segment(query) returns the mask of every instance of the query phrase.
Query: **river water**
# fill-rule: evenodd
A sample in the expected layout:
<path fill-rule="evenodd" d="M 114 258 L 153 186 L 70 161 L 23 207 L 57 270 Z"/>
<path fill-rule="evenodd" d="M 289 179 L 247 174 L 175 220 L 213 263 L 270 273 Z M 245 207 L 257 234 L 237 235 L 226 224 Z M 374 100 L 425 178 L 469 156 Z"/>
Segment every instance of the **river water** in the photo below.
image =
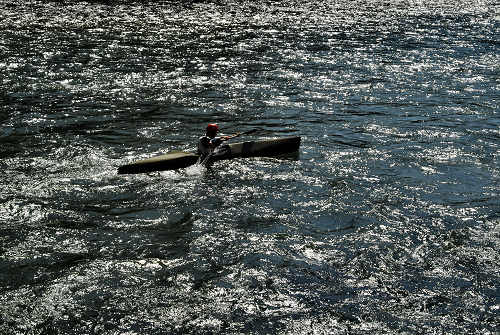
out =
<path fill-rule="evenodd" d="M 38 1 L 0 0 L 0 195 L 0 334 L 497 334 L 500 330 L 499 266 L 500 230 L 500 7 L 496 1 L 431 0 L 249 1 Z M 218 162 L 211 171 L 196 166 L 185 170 L 133 175 L 116 175 L 118 166 L 174 150 L 192 150 L 208 122 L 217 122 L 225 134 L 258 129 L 243 140 L 292 136 L 303 137 L 298 158 L 255 158 Z"/>

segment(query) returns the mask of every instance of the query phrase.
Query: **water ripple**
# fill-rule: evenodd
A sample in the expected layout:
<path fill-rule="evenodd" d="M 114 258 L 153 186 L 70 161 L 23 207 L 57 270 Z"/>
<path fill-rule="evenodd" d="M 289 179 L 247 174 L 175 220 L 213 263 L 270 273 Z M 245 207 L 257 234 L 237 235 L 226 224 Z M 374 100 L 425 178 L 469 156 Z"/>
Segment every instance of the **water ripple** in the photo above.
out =
<path fill-rule="evenodd" d="M 498 69 L 498 5 L 493 1 L 296 1 L 273 2 L 207 1 L 184 2 L 166 1 L 4 1 L 0 3 L 2 38 L 0 68 L 0 167 L 4 172 L 0 181 L 0 332 L 82 334 L 107 333 L 322 333 L 329 332 L 494 334 L 498 329 L 498 214 L 499 165 Z M 117 177 L 115 168 L 127 162 L 175 150 L 191 150 L 208 122 L 218 122 L 224 134 L 259 129 L 243 140 L 288 136 L 303 137 L 298 157 L 241 159 L 218 163 L 211 171 L 201 168 Z"/>

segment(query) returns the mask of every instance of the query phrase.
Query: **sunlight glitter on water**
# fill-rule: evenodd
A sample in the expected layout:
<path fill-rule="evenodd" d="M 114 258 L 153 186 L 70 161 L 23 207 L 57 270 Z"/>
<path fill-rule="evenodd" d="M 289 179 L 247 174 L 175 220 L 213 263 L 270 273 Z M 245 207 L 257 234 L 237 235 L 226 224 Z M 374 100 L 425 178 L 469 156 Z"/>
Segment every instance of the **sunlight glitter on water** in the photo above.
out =
<path fill-rule="evenodd" d="M 0 235 L 0 331 L 44 333 L 56 328 L 62 334 L 131 333 L 138 329 L 143 333 L 351 333 L 495 333 L 497 321 L 496 275 L 497 271 L 498 154 L 497 34 L 494 2 L 418 1 L 414 3 L 369 1 L 288 1 L 285 9 L 281 3 L 197 2 L 187 5 L 173 2 L 100 4 L 74 1 L 21 3 L 9 0 L 0 3 L 5 42 L 0 49 L 7 57 L 0 65 L 0 76 L 4 76 L 1 121 L 2 165 L 7 172 L 1 180 Z M 241 129 L 260 128 L 252 139 L 299 135 L 304 139 L 296 161 L 261 158 L 226 161 L 209 170 L 196 166 L 180 171 L 128 176 L 116 175 L 118 165 L 173 150 L 192 150 L 208 122 L 219 122 L 229 134 Z"/>

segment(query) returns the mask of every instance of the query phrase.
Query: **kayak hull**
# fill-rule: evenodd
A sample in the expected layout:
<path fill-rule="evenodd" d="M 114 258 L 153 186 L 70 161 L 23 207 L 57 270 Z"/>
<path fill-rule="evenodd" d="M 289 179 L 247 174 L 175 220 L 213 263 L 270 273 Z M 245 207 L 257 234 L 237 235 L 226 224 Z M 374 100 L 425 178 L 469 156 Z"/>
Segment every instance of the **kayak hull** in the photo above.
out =
<path fill-rule="evenodd" d="M 213 161 L 225 160 L 230 159 L 246 157 L 271 157 L 290 153 L 297 152 L 299 148 L 301 139 L 300 137 L 288 137 L 284 138 L 269 139 L 228 144 L 223 146 L 221 154 L 214 155 Z M 199 155 L 188 152 L 174 152 L 142 160 L 137 161 L 118 167 L 118 174 L 130 174 L 145 173 L 157 171 L 161 171 L 174 170 L 188 167 L 197 163 Z"/>
<path fill-rule="evenodd" d="M 130 174 L 145 173 L 157 171 L 162 171 L 179 169 L 188 167 L 195 164 L 198 160 L 199 156 L 193 153 L 185 152 L 177 152 L 173 153 L 169 153 L 159 156 L 133 162 L 119 167 L 118 170 L 118 174 Z"/>

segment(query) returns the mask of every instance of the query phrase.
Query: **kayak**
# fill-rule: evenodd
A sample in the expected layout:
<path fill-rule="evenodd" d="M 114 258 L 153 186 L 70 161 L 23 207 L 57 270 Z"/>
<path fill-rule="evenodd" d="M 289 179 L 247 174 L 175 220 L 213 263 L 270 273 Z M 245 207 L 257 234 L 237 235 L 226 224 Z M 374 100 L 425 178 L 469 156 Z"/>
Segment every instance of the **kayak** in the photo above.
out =
<path fill-rule="evenodd" d="M 287 137 L 281 138 L 268 139 L 227 144 L 220 147 L 221 151 L 212 157 L 212 162 L 222 160 L 247 157 L 270 157 L 297 152 L 299 148 L 301 139 L 300 137 Z M 134 162 L 118 167 L 118 174 L 133 174 L 160 171 L 174 170 L 188 167 L 197 163 L 199 159 L 199 155 L 191 152 L 172 152 L 166 154 Z"/>

